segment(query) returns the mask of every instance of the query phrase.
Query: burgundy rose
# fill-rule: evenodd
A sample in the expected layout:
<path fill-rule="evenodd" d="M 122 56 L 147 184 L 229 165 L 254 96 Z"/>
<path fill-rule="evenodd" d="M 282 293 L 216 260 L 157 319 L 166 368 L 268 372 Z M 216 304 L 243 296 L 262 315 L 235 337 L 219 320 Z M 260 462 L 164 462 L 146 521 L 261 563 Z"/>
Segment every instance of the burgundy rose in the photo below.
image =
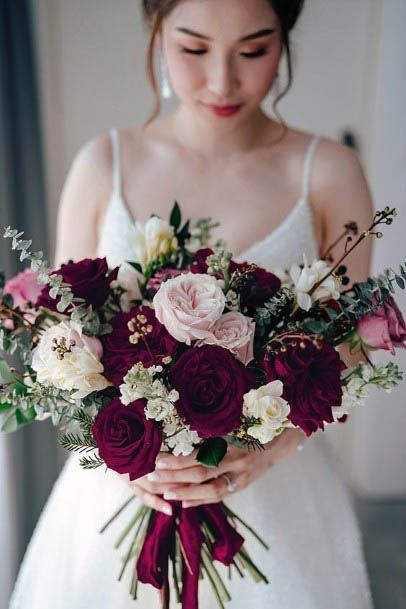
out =
<path fill-rule="evenodd" d="M 115 385 L 121 384 L 124 376 L 136 362 L 141 361 L 145 367 L 161 364 L 163 357 L 172 356 L 178 344 L 176 340 L 171 336 L 163 325 L 156 319 L 154 311 L 151 307 L 142 305 L 134 307 L 127 313 L 120 313 L 109 321 L 114 330 L 104 338 L 104 354 L 102 361 L 105 376 Z M 134 320 L 133 331 L 129 328 L 128 323 Z M 134 336 L 137 331 L 141 335 L 138 339 Z"/>
<path fill-rule="evenodd" d="M 276 354 L 266 354 L 264 361 L 264 369 L 269 382 L 279 378 L 283 383 L 283 398 L 288 401 L 291 411 L 288 417 L 294 425 L 299 426 L 308 436 L 319 428 L 324 429 L 324 422 L 332 423 L 334 419 L 332 413 L 332 407 L 341 404 L 342 392 L 340 374 L 345 365 L 340 359 L 338 352 L 329 344 L 325 342 L 320 342 L 320 348 L 315 347 L 309 335 L 304 340 L 305 348 L 301 348 L 298 340 L 295 347 L 285 342 L 286 351 L 280 351 Z"/>
<path fill-rule="evenodd" d="M 202 248 L 195 253 L 193 261 L 190 268 L 190 272 L 197 274 L 206 274 L 207 272 L 208 265 L 206 261 L 207 257 L 214 254 L 214 251 L 210 248 Z"/>
<path fill-rule="evenodd" d="M 121 403 L 120 398 L 115 398 L 104 409 L 99 412 L 92 426 L 92 432 L 98 448 L 99 454 L 108 467 L 121 474 L 129 473 L 130 481 L 139 478 L 155 470 L 155 459 L 160 450 L 162 442 L 162 429 L 154 420 L 146 418 L 144 412 L 145 400 L 138 400 L 126 406 Z"/>
<path fill-rule="evenodd" d="M 207 257 L 214 254 L 214 250 L 210 248 L 204 248 L 199 250 L 195 253 L 193 261 L 191 265 L 190 272 L 197 274 L 206 274 L 208 268 Z M 231 259 L 229 269 L 230 273 L 234 272 L 238 268 L 241 266 L 232 260 Z"/>
<path fill-rule="evenodd" d="M 179 392 L 179 399 L 176 403 L 176 408 L 190 426 L 191 430 L 196 431 L 202 438 L 224 436 L 240 426 L 243 401 L 243 395 L 251 389 L 255 383 L 254 375 L 227 350 L 219 346 L 205 345 L 185 351 L 171 367 L 169 373 L 170 385 Z"/>
<path fill-rule="evenodd" d="M 357 321 L 356 331 L 362 340 L 369 348 L 389 350 L 395 356 L 395 347 L 402 348 L 406 348 L 406 326 L 404 318 L 393 297 L 389 296 L 383 303 L 369 315 L 366 315 Z"/>
<path fill-rule="evenodd" d="M 249 313 L 253 313 L 259 307 L 263 306 L 265 302 L 271 298 L 281 287 L 281 281 L 277 276 L 272 273 L 267 271 L 261 267 L 253 266 L 253 269 L 248 274 L 240 291 L 242 308 L 246 307 Z M 236 268 L 242 271 L 252 266 L 245 262 L 236 266 Z"/>
<path fill-rule="evenodd" d="M 64 282 L 70 284 L 74 296 L 85 299 L 87 305 L 91 305 L 95 308 L 99 308 L 106 302 L 109 292 L 111 282 L 117 277 L 118 267 L 109 273 L 106 258 L 100 258 L 92 259 L 88 258 L 83 260 L 62 265 L 60 269 L 53 271 L 52 274 L 57 274 L 62 276 Z M 36 306 L 42 306 L 54 311 L 57 310 L 56 306 L 60 298 L 54 299 L 49 294 L 50 287 L 46 284 L 43 288 L 36 302 Z"/>

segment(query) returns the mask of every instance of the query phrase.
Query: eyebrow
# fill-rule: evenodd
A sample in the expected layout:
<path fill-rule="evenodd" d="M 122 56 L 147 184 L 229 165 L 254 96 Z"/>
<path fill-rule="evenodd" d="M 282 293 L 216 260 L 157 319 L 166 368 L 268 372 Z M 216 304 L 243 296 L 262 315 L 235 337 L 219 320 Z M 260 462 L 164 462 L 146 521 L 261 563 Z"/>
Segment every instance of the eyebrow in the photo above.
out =
<path fill-rule="evenodd" d="M 247 35 L 239 39 L 240 42 L 251 40 L 268 36 L 276 30 L 269 28 L 265 29 L 262 29 Z M 176 30 L 182 33 L 190 35 L 201 39 L 208 40 L 214 40 L 208 36 L 203 34 L 184 27 L 177 27 Z"/>

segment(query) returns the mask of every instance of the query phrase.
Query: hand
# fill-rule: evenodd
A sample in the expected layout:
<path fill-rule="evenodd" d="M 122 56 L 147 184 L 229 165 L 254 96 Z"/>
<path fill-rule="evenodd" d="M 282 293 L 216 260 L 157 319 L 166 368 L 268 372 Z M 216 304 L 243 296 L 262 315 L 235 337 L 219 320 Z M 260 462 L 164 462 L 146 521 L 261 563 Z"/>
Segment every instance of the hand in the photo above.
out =
<path fill-rule="evenodd" d="M 228 488 L 228 481 L 221 475 L 225 473 L 235 486 L 233 493 L 242 490 L 262 475 L 268 468 L 295 451 L 306 436 L 300 429 L 287 429 L 267 445 L 265 450 L 255 450 L 241 449 L 229 444 L 227 454 L 217 468 L 208 468 L 199 464 L 195 459 L 197 450 L 187 457 L 176 457 L 167 453 L 159 453 L 156 464 L 156 470 L 140 481 L 144 494 L 144 500 L 156 502 L 157 498 L 150 499 L 155 492 L 162 493 L 164 500 L 180 500 L 184 508 L 218 502 L 231 494 Z M 160 499 L 158 504 L 162 508 L 170 505 Z M 140 480 L 136 480 L 134 484 L 139 485 Z"/>

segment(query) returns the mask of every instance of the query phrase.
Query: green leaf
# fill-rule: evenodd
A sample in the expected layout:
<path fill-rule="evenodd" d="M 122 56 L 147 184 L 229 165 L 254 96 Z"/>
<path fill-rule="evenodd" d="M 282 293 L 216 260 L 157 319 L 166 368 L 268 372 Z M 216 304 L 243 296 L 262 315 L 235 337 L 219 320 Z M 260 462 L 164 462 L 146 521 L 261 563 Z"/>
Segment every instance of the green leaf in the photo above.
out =
<path fill-rule="evenodd" d="M 217 467 L 225 455 L 227 451 L 227 442 L 222 438 L 208 438 L 201 446 L 197 454 L 197 461 L 208 467 Z"/>
<path fill-rule="evenodd" d="M 133 267 L 136 270 L 142 274 L 143 272 L 142 267 L 139 263 L 135 262 L 127 261 L 129 265 Z"/>
<path fill-rule="evenodd" d="M 23 383 L 20 378 L 15 377 L 14 379 L 14 383 L 13 387 L 17 395 L 26 395 L 28 391 L 28 386 Z"/>
<path fill-rule="evenodd" d="M 30 407 L 29 409 L 22 411 L 19 407 L 16 411 L 16 419 L 19 426 L 22 426 L 30 423 L 36 419 L 36 411 L 34 407 Z"/>
<path fill-rule="evenodd" d="M 401 289 L 403 290 L 405 287 L 405 282 L 399 275 L 395 275 L 396 282 Z"/>
<path fill-rule="evenodd" d="M 0 403 L 0 413 L 10 409 L 12 406 L 12 404 L 8 403 Z"/>
<path fill-rule="evenodd" d="M 6 418 L 5 419 L 0 430 L 0 431 L 8 433 L 16 432 L 19 427 L 16 417 L 16 412 L 14 411 Z"/>
<path fill-rule="evenodd" d="M 9 383 L 13 381 L 14 377 L 10 370 L 10 368 L 8 364 L 5 360 L 0 360 L 0 384 L 3 383 Z"/>
<path fill-rule="evenodd" d="M 170 225 L 174 227 L 175 231 L 176 233 L 181 223 L 181 211 L 179 206 L 177 202 L 175 200 L 173 208 L 170 215 Z"/>

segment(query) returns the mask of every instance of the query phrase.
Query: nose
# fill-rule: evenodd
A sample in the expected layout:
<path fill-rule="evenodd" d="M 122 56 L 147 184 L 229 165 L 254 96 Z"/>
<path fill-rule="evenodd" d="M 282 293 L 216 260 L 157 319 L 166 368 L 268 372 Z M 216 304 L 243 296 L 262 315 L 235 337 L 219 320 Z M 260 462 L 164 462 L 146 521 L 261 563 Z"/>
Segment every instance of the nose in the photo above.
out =
<path fill-rule="evenodd" d="M 232 95 L 239 87 L 239 80 L 235 70 L 235 67 L 231 59 L 227 57 L 217 57 L 211 64 L 209 68 L 208 81 L 208 88 L 216 99 L 216 101 L 228 101 Z"/>

